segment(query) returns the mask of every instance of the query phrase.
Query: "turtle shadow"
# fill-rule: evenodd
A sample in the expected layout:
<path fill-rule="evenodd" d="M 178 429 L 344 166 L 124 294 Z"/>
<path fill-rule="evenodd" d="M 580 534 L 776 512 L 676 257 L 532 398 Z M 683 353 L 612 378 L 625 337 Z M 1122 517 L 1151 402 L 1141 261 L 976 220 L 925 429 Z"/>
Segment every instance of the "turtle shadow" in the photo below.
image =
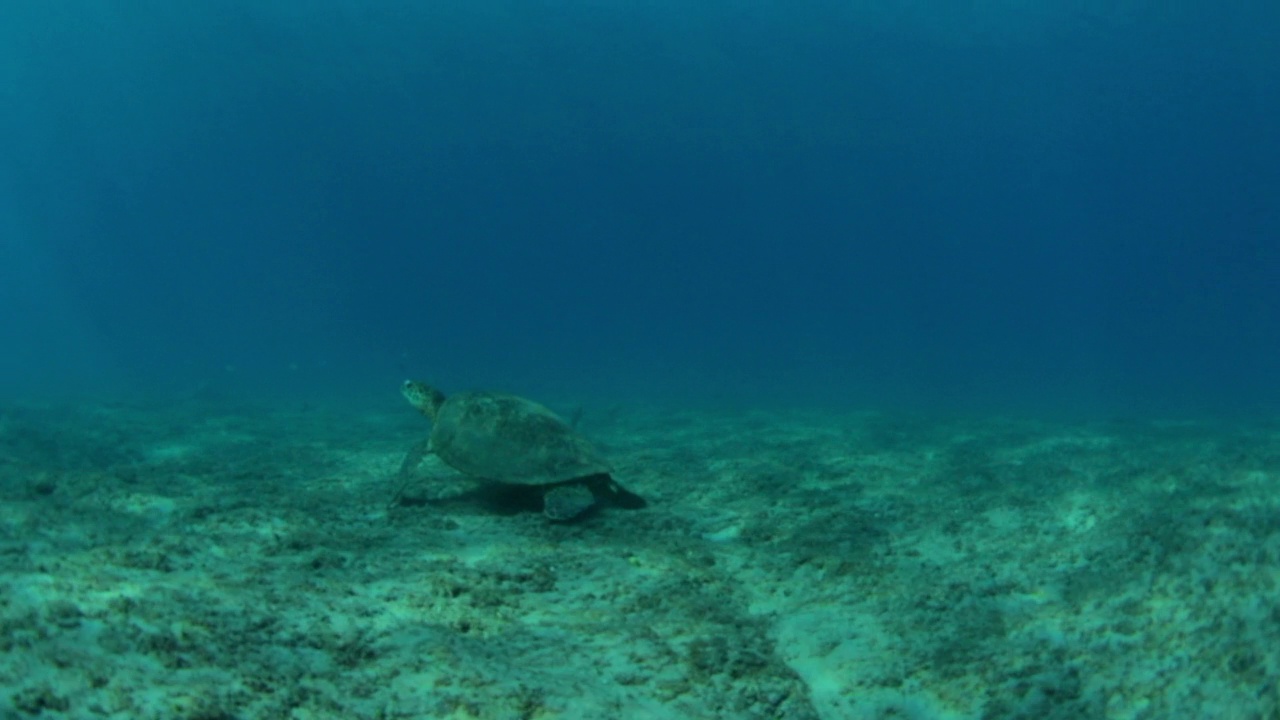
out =
<path fill-rule="evenodd" d="M 451 497 L 433 501 L 432 504 L 443 505 L 468 505 L 490 514 L 502 516 L 510 516 L 526 513 L 543 513 L 543 488 L 530 486 L 498 483 L 487 481 L 469 490 Z"/>
<path fill-rule="evenodd" d="M 498 516 L 512 516 L 524 513 L 544 514 L 544 497 L 548 489 L 557 485 L 583 482 L 591 489 L 597 500 L 594 505 L 570 519 L 552 521 L 558 524 L 574 524 L 598 515 L 606 506 L 624 509 L 641 509 L 649 505 L 644 498 L 621 487 L 606 474 L 548 485 L 525 485 L 486 480 L 467 490 L 441 498 L 430 498 L 401 494 L 392 502 L 402 507 L 430 506 L 435 507 L 463 507 Z"/>
<path fill-rule="evenodd" d="M 492 514 L 503 515 L 514 515 L 524 512 L 540 512 L 542 507 L 542 497 L 530 489 L 519 486 L 503 486 L 485 485 L 441 497 L 432 498 L 402 489 L 391 501 L 391 505 L 401 507 L 467 507 L 478 508 Z"/>

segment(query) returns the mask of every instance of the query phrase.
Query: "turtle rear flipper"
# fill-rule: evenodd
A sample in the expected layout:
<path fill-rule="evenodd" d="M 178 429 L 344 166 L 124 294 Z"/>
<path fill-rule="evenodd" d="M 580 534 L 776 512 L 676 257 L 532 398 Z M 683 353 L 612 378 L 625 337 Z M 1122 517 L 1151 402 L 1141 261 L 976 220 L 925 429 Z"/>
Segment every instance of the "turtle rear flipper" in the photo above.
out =
<path fill-rule="evenodd" d="M 603 473 L 586 478 L 582 481 L 597 498 L 603 499 L 623 509 L 641 509 L 647 507 L 647 502 L 643 497 L 624 488 L 608 474 Z"/>
<path fill-rule="evenodd" d="M 625 509 L 638 509 L 646 507 L 647 503 L 642 497 L 623 488 L 606 473 L 594 475 L 565 482 L 547 488 L 543 495 L 543 512 L 549 519 L 560 522 L 566 522 L 583 519 L 603 504 L 612 504 Z"/>
<path fill-rule="evenodd" d="M 543 513 L 551 520 L 561 522 L 568 522 L 579 518 L 596 506 L 597 500 L 595 493 L 586 485 L 573 483 L 560 485 L 547 489 L 543 496 Z"/>

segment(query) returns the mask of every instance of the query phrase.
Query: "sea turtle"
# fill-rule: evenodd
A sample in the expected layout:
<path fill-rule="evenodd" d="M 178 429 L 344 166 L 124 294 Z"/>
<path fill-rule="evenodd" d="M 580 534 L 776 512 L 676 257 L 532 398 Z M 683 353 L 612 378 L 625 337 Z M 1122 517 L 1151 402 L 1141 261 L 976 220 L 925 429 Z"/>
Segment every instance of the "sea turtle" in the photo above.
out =
<path fill-rule="evenodd" d="M 446 397 L 442 392 L 422 382 L 406 380 L 401 388 L 406 400 L 434 422 L 428 439 L 406 457 L 406 467 L 414 465 L 429 452 L 463 474 L 481 480 L 505 484 L 519 490 L 535 493 L 545 514 L 550 520 L 563 522 L 578 519 L 604 501 L 626 508 L 640 508 L 647 505 L 643 498 L 621 487 L 611 476 L 612 468 L 595 447 L 545 406 L 524 398 L 497 392 L 471 391 Z"/>

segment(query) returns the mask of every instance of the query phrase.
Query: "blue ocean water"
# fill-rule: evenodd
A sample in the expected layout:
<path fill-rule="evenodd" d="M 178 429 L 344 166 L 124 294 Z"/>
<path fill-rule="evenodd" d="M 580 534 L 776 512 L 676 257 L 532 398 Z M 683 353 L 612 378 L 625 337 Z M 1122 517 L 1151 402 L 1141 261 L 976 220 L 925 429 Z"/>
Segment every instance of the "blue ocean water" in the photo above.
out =
<path fill-rule="evenodd" d="M 8 3 L 0 30 L 0 393 L 17 397 L 168 396 L 208 387 L 253 397 L 362 399 L 393 405 L 403 376 L 427 377 L 447 388 L 495 386 L 531 394 L 690 402 L 1125 414 L 1272 411 L 1280 397 L 1280 45 L 1280 6 L 1272 2 L 833 3 L 519 2 L 100 2 Z"/>

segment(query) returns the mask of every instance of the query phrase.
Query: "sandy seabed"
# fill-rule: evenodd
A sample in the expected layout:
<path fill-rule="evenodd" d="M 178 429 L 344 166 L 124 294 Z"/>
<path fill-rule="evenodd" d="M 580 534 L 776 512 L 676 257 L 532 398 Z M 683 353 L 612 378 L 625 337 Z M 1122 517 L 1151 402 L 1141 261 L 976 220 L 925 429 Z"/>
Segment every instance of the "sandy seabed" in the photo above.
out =
<path fill-rule="evenodd" d="M 645 510 L 609 509 L 579 524 L 553 525 L 536 513 L 507 514 L 473 494 L 474 485 L 431 458 L 413 471 L 399 503 L 392 503 L 402 456 L 429 426 L 407 407 L 371 414 L 187 405 L 0 406 L 0 718 L 117 718 L 133 720 L 690 718 L 959 719 L 1031 718 L 1276 719 L 1280 707 L 1280 423 L 1125 422 L 1058 424 L 1006 419 L 943 419 L 863 413 L 723 412 L 620 407 L 584 412 L 581 428 L 615 460 L 618 480 L 651 501 Z"/>

